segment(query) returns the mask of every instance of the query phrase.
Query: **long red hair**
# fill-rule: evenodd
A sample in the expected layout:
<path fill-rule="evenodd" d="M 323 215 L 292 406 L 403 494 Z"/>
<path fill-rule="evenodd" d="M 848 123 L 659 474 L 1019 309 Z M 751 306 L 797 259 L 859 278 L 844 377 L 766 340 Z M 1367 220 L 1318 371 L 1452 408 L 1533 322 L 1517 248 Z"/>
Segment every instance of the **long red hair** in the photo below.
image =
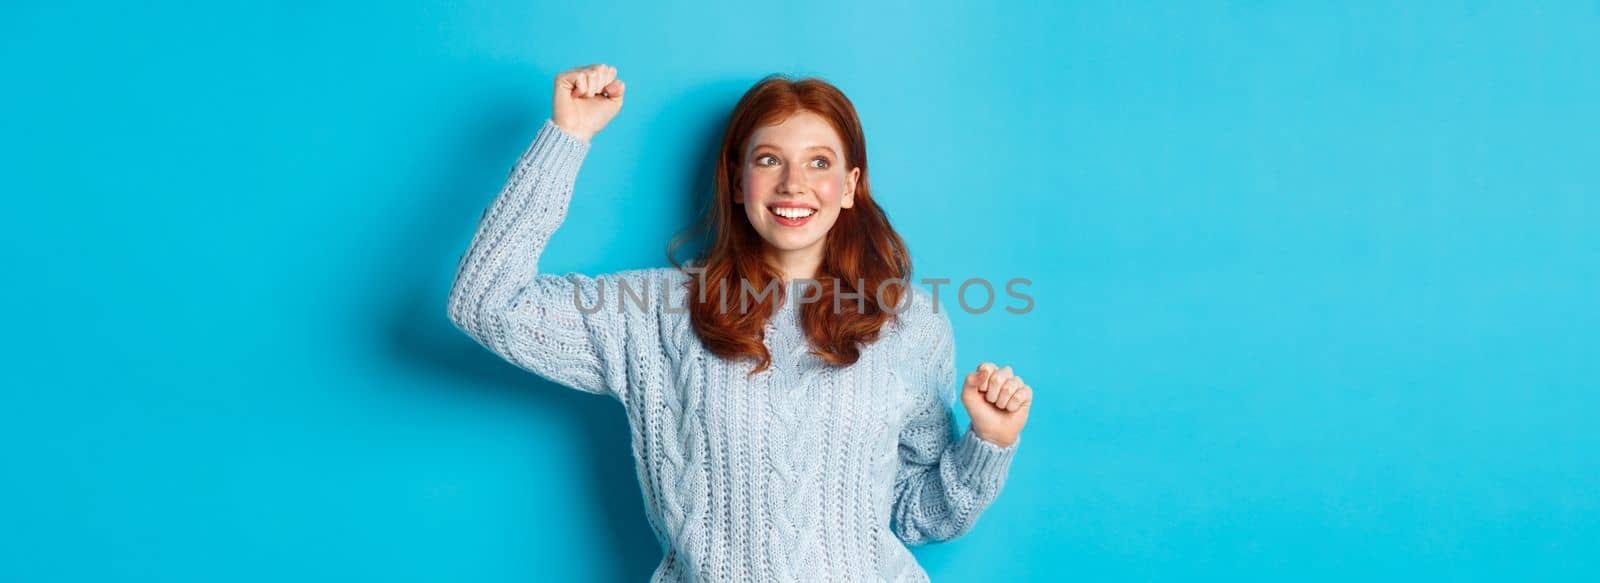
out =
<path fill-rule="evenodd" d="M 706 348 L 727 359 L 747 357 L 757 360 L 752 375 L 768 368 L 772 357 L 763 342 L 764 326 L 785 296 L 781 273 L 765 258 L 764 242 L 735 201 L 744 171 L 743 153 L 750 135 L 760 126 L 777 124 L 803 110 L 826 118 L 842 140 L 845 168 L 860 167 L 853 208 L 843 209 L 825 237 L 823 259 L 815 278 L 822 295 L 816 301 L 798 304 L 803 328 L 812 352 L 831 365 L 846 366 L 858 361 L 863 347 L 877 339 L 879 330 L 900 303 L 912 268 L 908 249 L 871 193 L 864 135 L 854 105 L 834 85 L 817 78 L 792 79 L 779 73 L 762 78 L 745 93 L 733 109 L 722 140 L 716 168 L 714 194 L 700 221 L 674 238 L 668 249 L 668 259 L 680 270 L 684 269 L 671 254 L 689 239 L 713 233 L 713 239 L 689 265 L 702 271 L 689 278 L 687 299 L 692 324 Z M 776 292 L 752 304 L 756 294 L 741 295 L 743 282 L 759 292 L 773 285 Z M 838 299 L 839 311 L 834 310 L 835 296 L 841 293 L 862 294 L 860 303 L 851 296 Z M 741 299 L 749 304 L 749 310 L 726 309 L 719 306 L 741 306 Z"/>

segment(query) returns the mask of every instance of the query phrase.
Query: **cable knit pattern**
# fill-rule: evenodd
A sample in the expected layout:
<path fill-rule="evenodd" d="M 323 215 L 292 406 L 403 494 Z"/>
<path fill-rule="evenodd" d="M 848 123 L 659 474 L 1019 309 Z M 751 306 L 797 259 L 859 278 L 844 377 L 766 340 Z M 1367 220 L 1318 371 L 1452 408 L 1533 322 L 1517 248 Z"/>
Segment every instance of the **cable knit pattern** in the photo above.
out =
<path fill-rule="evenodd" d="M 565 218 L 575 179 L 590 145 L 546 120 L 487 210 L 458 266 L 449 297 L 449 317 L 456 326 L 503 359 L 560 385 L 617 400 L 627 417 L 636 469 L 649 521 L 664 554 L 650 581 L 928 581 L 907 546 L 947 540 L 968 532 L 1002 489 L 1019 441 L 1003 448 L 967 430 L 958 434 L 954 410 L 958 387 L 952 328 L 944 306 L 935 311 L 930 293 L 914 285 L 899 310 L 853 366 L 834 367 L 812 354 L 800 326 L 798 301 L 810 280 L 790 281 L 784 300 L 764 330 L 773 366 L 751 377 L 753 359 L 724 359 L 706 350 L 688 321 L 687 274 L 671 267 L 625 270 L 599 276 L 539 273 L 538 260 L 548 241 Z"/>

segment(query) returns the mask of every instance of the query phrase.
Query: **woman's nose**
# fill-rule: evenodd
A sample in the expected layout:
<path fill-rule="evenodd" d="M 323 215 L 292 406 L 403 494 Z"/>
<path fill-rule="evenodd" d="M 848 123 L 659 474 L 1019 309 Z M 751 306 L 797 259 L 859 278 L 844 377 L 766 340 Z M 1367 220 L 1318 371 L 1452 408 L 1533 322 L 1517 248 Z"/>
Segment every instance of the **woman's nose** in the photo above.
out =
<path fill-rule="evenodd" d="M 780 178 L 780 184 L 785 192 L 799 192 L 804 189 L 805 185 L 803 180 L 804 176 L 802 173 L 789 170 L 786 168 Z"/>

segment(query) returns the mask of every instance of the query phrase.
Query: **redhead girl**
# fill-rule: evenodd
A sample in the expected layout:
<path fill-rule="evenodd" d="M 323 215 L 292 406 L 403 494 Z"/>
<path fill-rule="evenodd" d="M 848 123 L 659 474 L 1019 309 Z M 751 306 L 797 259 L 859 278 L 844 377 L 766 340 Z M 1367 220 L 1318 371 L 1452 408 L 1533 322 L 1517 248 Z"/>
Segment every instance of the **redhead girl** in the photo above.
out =
<path fill-rule="evenodd" d="M 731 114 L 717 159 L 715 194 L 700 227 L 710 243 L 689 263 L 597 275 L 540 273 L 537 260 L 565 217 L 577 174 L 594 138 L 622 108 L 626 87 L 612 66 L 596 64 L 563 71 L 554 80 L 553 115 L 546 120 L 485 212 L 454 277 L 448 312 L 455 325 L 498 356 L 564 387 L 615 398 L 627 417 L 642 496 L 663 553 L 651 581 L 928 581 L 907 546 L 947 540 L 968 532 L 1001 491 L 1030 409 L 1034 391 L 1010 369 L 985 362 L 958 381 L 950 319 L 931 293 L 910 283 L 910 253 L 870 191 L 864 136 L 853 105 L 838 89 L 822 80 L 769 76 L 748 89 Z M 972 423 L 959 431 L 952 407 L 958 393 Z"/>

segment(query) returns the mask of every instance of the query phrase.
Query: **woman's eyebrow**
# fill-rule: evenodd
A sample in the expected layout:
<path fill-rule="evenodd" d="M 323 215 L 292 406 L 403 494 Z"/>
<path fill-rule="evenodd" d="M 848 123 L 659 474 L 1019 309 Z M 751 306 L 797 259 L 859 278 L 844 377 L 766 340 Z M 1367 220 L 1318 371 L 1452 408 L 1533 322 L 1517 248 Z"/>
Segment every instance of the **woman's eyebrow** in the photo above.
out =
<path fill-rule="evenodd" d="M 818 149 L 823 149 L 836 156 L 838 155 L 831 147 L 823 145 L 815 145 L 805 148 L 805 150 Z M 761 143 L 754 146 L 753 150 L 758 150 L 762 148 L 769 148 L 782 151 L 782 149 L 774 145 L 766 143 Z"/>

